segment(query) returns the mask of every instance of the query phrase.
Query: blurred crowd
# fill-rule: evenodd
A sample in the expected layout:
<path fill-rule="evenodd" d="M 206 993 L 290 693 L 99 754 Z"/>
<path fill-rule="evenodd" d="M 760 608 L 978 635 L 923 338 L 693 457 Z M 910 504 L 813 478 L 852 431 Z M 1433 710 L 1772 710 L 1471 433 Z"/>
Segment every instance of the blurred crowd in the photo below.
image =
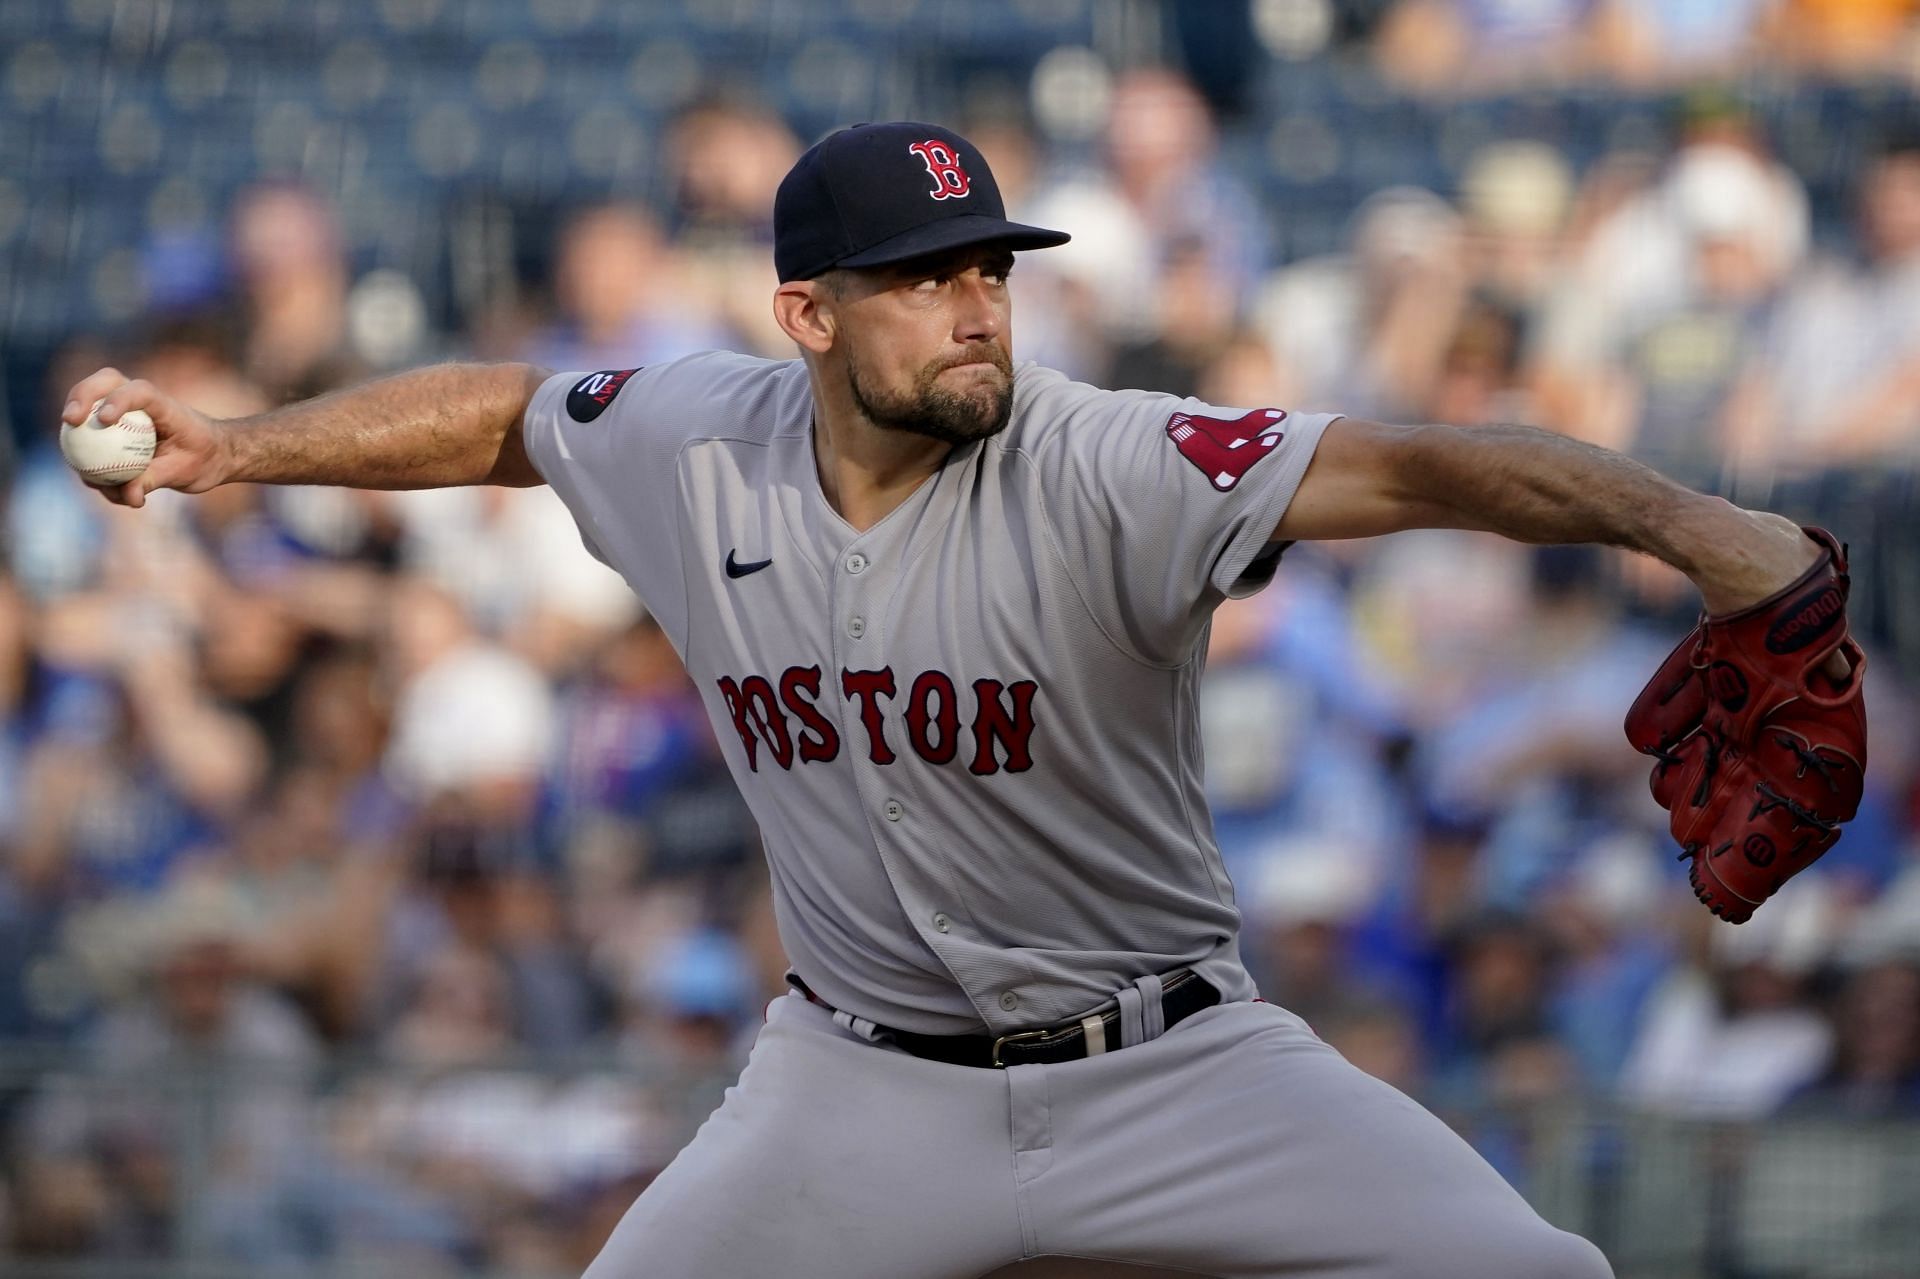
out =
<path fill-rule="evenodd" d="M 1369 28 L 1382 63 L 1404 83 L 1442 92 L 1461 84 L 1541 83 L 1588 76 L 1639 86 L 1718 75 L 1756 66 L 1827 77 L 1911 72 L 1916 54 L 1916 5 L 1910 0 L 1394 0 L 1346 5 L 1337 1 L 1333 7 L 1353 15 Z M 1319 0 L 1303 5 L 1284 3 L 1275 8 L 1313 8 Z"/>
<path fill-rule="evenodd" d="M 532 1274 L 580 1270 L 620 1211 L 717 1103 L 783 974 L 755 835 L 674 651 L 545 489 L 384 493 L 232 487 L 123 512 L 83 490 L 42 437 L 12 479 L 0 635 L 0 1255 L 137 1258 L 183 1247 L 260 1264 L 370 1256 L 430 1275 L 485 1264 Z M 1693 901 L 1620 720 L 1697 603 L 1684 579 L 1623 554 L 1438 532 L 1292 550 L 1271 589 L 1219 612 L 1203 699 L 1208 770 L 1220 840 L 1245 913 L 1244 951 L 1266 997 L 1299 1012 L 1354 1062 L 1465 1122 L 1506 1105 L 1597 1097 L 1672 1116 L 1920 1116 L 1920 858 L 1911 635 L 1871 588 L 1903 571 L 1899 554 L 1863 578 L 1874 752 L 1864 810 L 1834 852 L 1740 929 L 1715 924 Z M 1276 262 L 1271 228 L 1286 218 L 1220 158 L 1230 129 L 1181 73 L 1145 68 L 1117 78 L 1101 146 L 1062 158 L 1012 112 L 955 121 L 988 155 L 1014 217 L 1072 231 L 1072 245 L 1023 257 L 1015 273 L 1014 351 L 1093 382 L 1403 421 L 1530 421 L 1627 451 L 1696 486 L 1829 519 L 1873 563 L 1862 487 L 1913 474 L 1920 405 L 1920 129 L 1890 118 L 1842 223 L 1817 228 L 1802 183 L 1732 97 L 1689 98 L 1661 150 L 1616 152 L 1579 172 L 1547 145 L 1503 140 L 1477 153 L 1457 190 L 1384 189 L 1356 208 L 1341 252 Z M 720 345 L 789 357 L 769 317 L 771 191 L 804 142 L 765 108 L 713 98 L 684 111 L 656 147 L 670 201 L 584 205 L 559 222 L 532 278 L 488 298 L 463 331 L 436 332 L 415 281 L 354 271 L 325 193 L 266 182 L 233 203 L 217 254 L 148 246 L 154 309 L 130 332 L 73 335 L 45 372 L 41 421 L 78 376 L 109 362 L 214 415 L 236 417 L 432 358 L 527 359 L 562 371 L 633 367 Z M 1677 26 L 1704 63 L 1759 20 L 1801 58 L 1884 57 L 1909 4 L 1409 3 L 1380 35 L 1445 22 L 1532 49 L 1525 14 L 1590 13 L 1597 41 L 1539 56 L 1586 57 L 1620 32 Z M 1488 1127 L 1485 1147 L 1518 1179 L 1526 1163 Z M 175 1195 L 189 1180 L 207 1193 L 184 1222 Z"/>
<path fill-rule="evenodd" d="M 1754 72 L 1814 80 L 1910 80 L 1920 62 L 1920 5 L 1911 0 L 1256 0 L 1201 4 L 1166 0 L 1160 7 L 1193 71 L 1231 84 L 1254 46 L 1283 58 L 1303 60 L 1329 52 L 1363 59 L 1397 87 L 1433 100 L 1545 86 L 1610 85 L 1639 92 Z"/>

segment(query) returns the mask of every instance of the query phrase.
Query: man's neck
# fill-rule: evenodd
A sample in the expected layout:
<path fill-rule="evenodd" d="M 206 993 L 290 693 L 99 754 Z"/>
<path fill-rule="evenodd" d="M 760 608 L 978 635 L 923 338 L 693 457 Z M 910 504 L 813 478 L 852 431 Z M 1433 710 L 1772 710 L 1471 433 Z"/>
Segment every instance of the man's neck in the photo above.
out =
<path fill-rule="evenodd" d="M 940 468 L 953 446 L 927 436 L 876 426 L 844 395 L 823 394 L 817 376 L 813 383 L 814 414 L 812 444 L 821 490 L 829 505 L 856 530 L 864 533 L 891 513 Z"/>

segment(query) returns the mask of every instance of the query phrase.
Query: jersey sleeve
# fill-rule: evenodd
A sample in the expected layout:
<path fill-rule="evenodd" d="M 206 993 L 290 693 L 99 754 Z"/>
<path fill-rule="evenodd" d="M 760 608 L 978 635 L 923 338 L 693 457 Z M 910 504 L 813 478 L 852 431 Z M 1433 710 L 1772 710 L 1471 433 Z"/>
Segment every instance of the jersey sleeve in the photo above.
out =
<path fill-rule="evenodd" d="M 684 439 L 662 407 L 671 402 L 676 364 L 638 369 L 563 373 L 545 380 L 532 399 L 521 422 L 525 447 L 533 466 L 569 509 L 587 551 L 621 574 L 649 611 L 676 642 L 685 634 L 685 593 L 679 550 L 679 511 L 676 457 Z"/>
<path fill-rule="evenodd" d="M 1146 661 L 1174 664 L 1188 659 L 1220 600 L 1254 594 L 1272 579 L 1282 548 L 1270 538 L 1297 490 L 1324 430 L 1339 414 L 1299 414 L 1276 408 L 1226 408 L 1159 393 L 1099 391 L 1049 374 L 1027 407 L 1033 421 L 1046 424 L 1031 448 L 1041 467 L 1055 526 L 1070 564 L 1080 565 L 1087 605 L 1111 638 Z"/>

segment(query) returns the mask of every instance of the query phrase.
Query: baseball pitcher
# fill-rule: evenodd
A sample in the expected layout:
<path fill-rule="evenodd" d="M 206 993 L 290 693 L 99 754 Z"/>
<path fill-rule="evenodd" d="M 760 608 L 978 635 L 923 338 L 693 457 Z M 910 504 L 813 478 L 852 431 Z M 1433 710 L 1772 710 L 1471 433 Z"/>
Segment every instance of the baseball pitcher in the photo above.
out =
<path fill-rule="evenodd" d="M 715 352 L 647 368 L 559 372 L 516 365 L 431 367 L 246 420 L 212 421 L 107 368 L 73 388 L 67 421 L 146 410 L 160 436 L 149 470 L 109 495 L 137 508 L 151 491 L 251 482 L 395 488 L 547 482 L 565 499 L 591 552 L 622 573 L 680 650 L 763 833 L 792 990 L 773 1002 L 738 1086 L 617 1227 L 588 1279 L 974 1279 L 989 1272 L 1436 1279 L 1596 1279 L 1611 1273 L 1597 1248 L 1550 1226 L 1441 1121 L 1348 1063 L 1287 1009 L 1261 1002 L 1237 954 L 1238 917 L 1203 799 L 1196 698 L 1213 607 L 1262 588 L 1291 542 L 1449 526 L 1539 543 L 1602 542 L 1653 555 L 1685 571 L 1704 593 L 1704 622 L 1655 678 L 1631 722 L 1708 906 L 1739 919 L 1829 844 L 1859 798 L 1859 650 L 1846 638 L 1844 554 L 1830 537 L 1684 489 L 1625 457 L 1532 428 L 1410 427 L 1089 387 L 1015 359 L 1007 284 L 1015 253 L 1064 243 L 1064 233 L 1009 222 L 987 163 L 964 138 L 932 124 L 888 122 L 835 132 L 798 160 L 776 197 L 776 319 L 800 352 L 785 363 Z"/>

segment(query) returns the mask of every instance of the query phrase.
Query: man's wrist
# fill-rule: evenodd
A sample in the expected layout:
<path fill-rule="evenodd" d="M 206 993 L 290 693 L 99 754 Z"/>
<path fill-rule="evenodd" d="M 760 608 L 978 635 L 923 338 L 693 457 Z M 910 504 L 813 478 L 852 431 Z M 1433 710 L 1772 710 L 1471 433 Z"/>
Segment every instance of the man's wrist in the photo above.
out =
<path fill-rule="evenodd" d="M 1769 512 L 1744 510 L 1714 497 L 1718 510 L 1704 513 L 1695 527 L 1694 563 L 1685 570 L 1702 593 L 1704 608 L 1709 616 L 1720 616 L 1753 606 L 1788 586 L 1822 558 L 1822 548 L 1789 519 Z"/>
<path fill-rule="evenodd" d="M 210 481 L 205 487 L 210 488 L 241 480 L 241 447 L 239 441 L 243 419 L 215 419 L 210 422 L 212 430 L 212 454 L 207 471 Z"/>

